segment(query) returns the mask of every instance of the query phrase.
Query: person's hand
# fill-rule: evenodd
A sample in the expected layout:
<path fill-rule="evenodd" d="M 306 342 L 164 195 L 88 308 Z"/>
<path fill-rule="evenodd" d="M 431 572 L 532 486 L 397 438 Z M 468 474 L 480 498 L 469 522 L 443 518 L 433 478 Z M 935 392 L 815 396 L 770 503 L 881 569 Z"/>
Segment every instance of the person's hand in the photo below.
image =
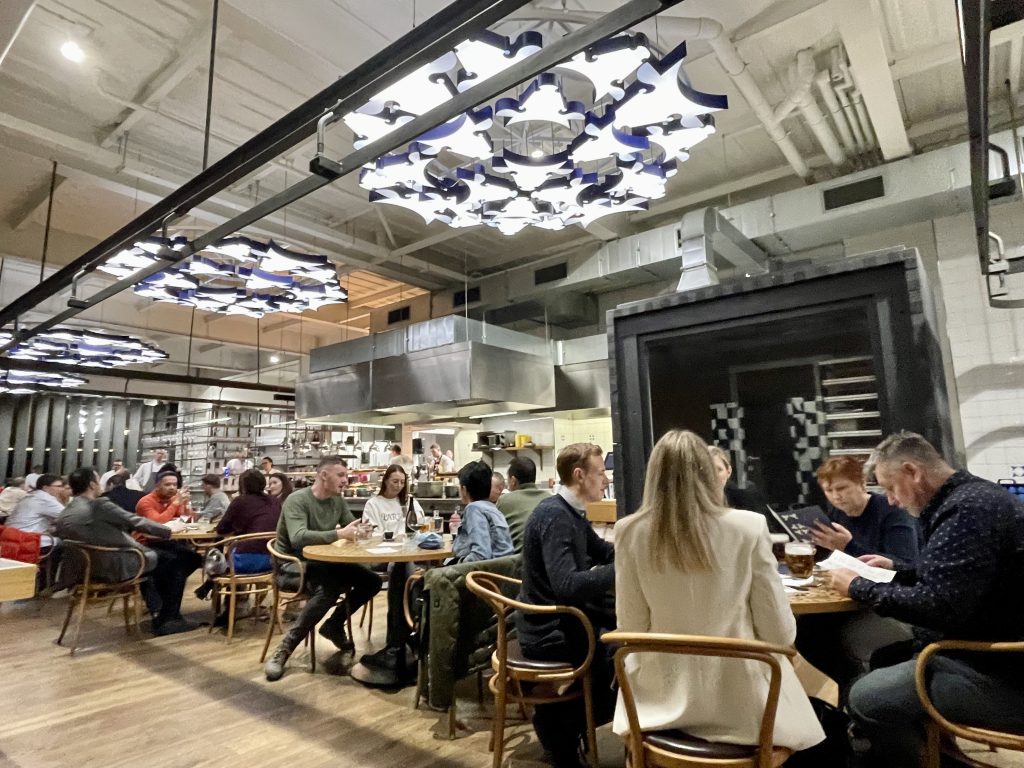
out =
<path fill-rule="evenodd" d="M 172 519 L 165 524 L 171 531 L 173 533 L 178 533 L 182 532 L 186 530 L 186 524 L 181 521 L 177 519 Z"/>
<path fill-rule="evenodd" d="M 858 577 L 854 571 L 847 569 L 840 568 L 829 571 L 831 582 L 831 586 L 833 590 L 844 596 L 849 596 L 849 587 L 852 580 Z"/>
<path fill-rule="evenodd" d="M 811 540 L 817 545 L 829 549 L 843 551 L 852 539 L 852 533 L 843 526 L 837 523 L 832 523 L 830 527 L 826 526 L 821 520 L 816 520 L 814 526 L 810 532 Z"/>
<path fill-rule="evenodd" d="M 894 563 L 892 559 L 876 554 L 867 554 L 859 557 L 858 559 L 870 566 L 877 567 L 889 570 L 894 570 Z"/>
<path fill-rule="evenodd" d="M 351 522 L 343 528 L 340 525 L 335 527 L 338 540 L 344 539 L 350 541 L 354 541 L 356 537 L 356 531 L 360 524 L 360 520 L 356 519 Z"/>

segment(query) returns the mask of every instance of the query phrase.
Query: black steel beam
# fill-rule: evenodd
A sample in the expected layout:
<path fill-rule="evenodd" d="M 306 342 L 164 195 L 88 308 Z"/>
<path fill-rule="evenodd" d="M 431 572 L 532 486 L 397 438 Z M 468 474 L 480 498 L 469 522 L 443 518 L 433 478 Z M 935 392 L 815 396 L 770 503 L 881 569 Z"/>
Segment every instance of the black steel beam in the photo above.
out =
<path fill-rule="evenodd" d="M 74 365 L 4 358 L 0 358 L 0 370 L 7 370 L 11 369 L 30 372 L 67 374 L 85 377 L 90 375 L 121 379 L 240 389 L 255 391 L 294 394 L 294 388 L 285 386 L 248 382 L 239 382 L 221 379 L 198 377 L 144 370 L 109 368 L 85 368 Z"/>
<path fill-rule="evenodd" d="M 89 270 L 112 254 L 159 229 L 167 218 L 186 215 L 191 209 L 314 134 L 319 116 L 336 105 L 343 112 L 353 111 L 386 86 L 450 50 L 472 33 L 493 24 L 512 12 L 528 4 L 529 0 L 457 0 L 278 120 L 147 210 L 109 237 L 0 310 L 0 326 L 15 319 L 68 286 L 80 272 Z"/>
<path fill-rule="evenodd" d="M 350 154 L 337 163 L 330 162 L 331 172 L 323 176 L 312 175 L 227 221 L 192 241 L 183 249 L 174 253 L 167 261 L 155 264 L 110 285 L 81 304 L 77 303 L 50 319 L 22 332 L 19 341 L 49 329 L 175 263 L 357 169 L 366 163 L 406 144 L 427 130 L 450 120 L 473 106 L 487 101 L 514 86 L 550 68 L 591 44 L 615 34 L 683 0 L 630 0 L 621 6 L 582 28 L 568 34 L 507 70 L 497 74 L 418 117 L 379 139 Z M 330 107 L 337 117 L 358 106 L 388 83 L 379 83 L 356 98 L 345 98 Z M 470 32 L 464 30 L 450 35 L 458 38 L 439 51 L 431 43 L 429 61 L 451 48 Z M 31 296 L 30 292 L 0 312 L 0 325 L 6 318 L 6 313 L 17 303 Z M 0 348 L 1 354 L 14 346 L 13 341 Z M 388 82 L 396 76 L 397 67 L 391 69 Z M 507 0 L 522 6 L 526 0 Z M 493 6 L 503 5 L 504 0 L 498 0 Z M 180 193 L 181 188 L 162 203 Z M 109 252 L 100 255 L 105 259 Z"/>
<path fill-rule="evenodd" d="M 963 51 L 963 72 L 966 98 L 971 176 L 971 196 L 974 215 L 976 241 L 981 272 L 987 281 L 989 268 L 989 155 L 988 150 L 989 138 L 988 90 L 990 59 L 990 39 L 991 23 L 989 15 L 989 0 L 960 0 L 959 5 Z"/>

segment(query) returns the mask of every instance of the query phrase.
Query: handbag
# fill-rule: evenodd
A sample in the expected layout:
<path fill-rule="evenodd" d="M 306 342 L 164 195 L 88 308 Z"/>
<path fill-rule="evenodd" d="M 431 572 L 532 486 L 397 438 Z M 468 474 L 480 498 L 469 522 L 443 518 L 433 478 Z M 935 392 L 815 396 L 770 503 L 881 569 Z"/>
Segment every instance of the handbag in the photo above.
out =
<path fill-rule="evenodd" d="M 211 548 L 206 555 L 203 569 L 206 576 L 210 578 L 224 575 L 228 570 L 228 562 L 223 552 L 217 548 Z"/>

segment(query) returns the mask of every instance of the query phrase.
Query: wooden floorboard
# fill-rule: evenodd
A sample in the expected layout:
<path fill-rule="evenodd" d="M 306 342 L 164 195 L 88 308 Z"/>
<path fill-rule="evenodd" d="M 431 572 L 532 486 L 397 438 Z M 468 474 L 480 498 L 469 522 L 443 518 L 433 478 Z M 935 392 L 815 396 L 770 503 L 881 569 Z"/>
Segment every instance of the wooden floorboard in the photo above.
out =
<path fill-rule="evenodd" d="M 0 679 L 0 768 L 191 768 L 195 766 L 263 768 L 294 764 L 307 768 L 486 768 L 492 764 L 487 748 L 491 723 L 489 694 L 483 706 L 477 704 L 475 680 L 466 680 L 460 689 L 459 718 L 467 727 L 454 742 L 447 738 L 447 714 L 413 708 L 413 689 L 392 693 L 368 689 L 347 678 L 326 674 L 322 661 L 335 650 L 327 640 L 319 641 L 317 674 L 309 674 L 306 649 L 297 650 L 282 681 L 267 683 L 258 660 L 266 625 L 240 620 L 237 638 L 228 646 L 219 630 L 209 635 L 207 629 L 167 638 L 128 638 L 118 609 L 108 616 L 102 606 L 90 608 L 83 625 L 80 646 L 74 657 L 55 643 L 67 603 L 63 599 L 0 604 L 0 647 L 4 661 Z M 541 768 L 541 752 L 530 726 L 517 719 L 510 707 L 509 767 Z M 359 653 L 376 650 L 384 640 L 385 596 L 377 597 L 373 638 L 355 628 Z M 604 727 L 598 736 L 602 768 L 623 766 L 621 742 Z M 833 699 L 835 685 L 798 661 L 798 674 L 809 692 Z M 183 608 L 192 619 L 208 619 L 209 605 L 191 596 L 192 582 Z M 992 760 L 996 765 L 1021 768 L 1024 758 L 1002 754 Z"/>

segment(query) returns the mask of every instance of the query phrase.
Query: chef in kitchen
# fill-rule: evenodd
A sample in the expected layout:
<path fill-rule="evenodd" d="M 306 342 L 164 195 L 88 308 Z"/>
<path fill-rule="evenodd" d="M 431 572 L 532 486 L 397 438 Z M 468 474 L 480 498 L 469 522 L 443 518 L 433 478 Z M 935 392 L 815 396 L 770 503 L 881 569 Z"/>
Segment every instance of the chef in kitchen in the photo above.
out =
<path fill-rule="evenodd" d="M 455 472 L 455 462 L 453 458 L 443 454 L 441 447 L 436 442 L 430 446 L 431 457 L 430 461 L 434 472 L 444 474 L 451 474 Z"/>

